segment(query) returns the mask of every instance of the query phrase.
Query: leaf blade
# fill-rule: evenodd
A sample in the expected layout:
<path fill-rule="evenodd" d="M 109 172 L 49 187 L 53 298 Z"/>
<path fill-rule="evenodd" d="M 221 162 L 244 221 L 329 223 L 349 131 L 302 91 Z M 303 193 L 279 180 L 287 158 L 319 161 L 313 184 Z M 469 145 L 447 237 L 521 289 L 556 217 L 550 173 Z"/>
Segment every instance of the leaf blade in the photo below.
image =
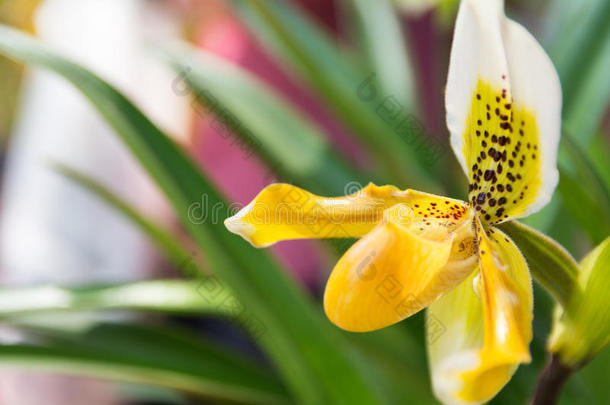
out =
<path fill-rule="evenodd" d="M 255 328 L 250 332 L 270 356 L 293 393 L 301 403 L 316 404 L 326 402 L 348 402 L 352 404 L 380 404 L 379 394 L 367 379 L 364 365 L 347 345 L 340 333 L 325 320 L 310 300 L 269 255 L 262 251 L 255 250 L 240 238 L 228 232 L 221 223 L 209 222 L 204 226 L 191 222 L 187 213 L 192 204 L 200 201 L 203 194 L 207 195 L 210 206 L 227 204 L 222 196 L 184 153 L 126 98 L 112 87 L 85 69 L 53 54 L 27 36 L 8 27 L 0 26 L 0 51 L 10 57 L 52 70 L 67 79 L 87 96 L 165 193 L 185 227 L 206 254 L 219 278 L 232 290 L 238 300 L 235 304 L 240 316 L 246 317 L 245 322 L 254 322 Z"/>
<path fill-rule="evenodd" d="M 188 277 L 205 275 L 206 273 L 197 261 L 193 259 L 193 254 L 182 247 L 179 243 L 175 241 L 176 237 L 167 230 L 142 215 L 133 207 L 100 183 L 88 176 L 68 166 L 58 163 L 54 163 L 53 167 L 57 172 L 76 184 L 81 186 L 99 198 L 126 218 L 132 222 L 159 250 L 178 270 L 183 272 Z"/>
<path fill-rule="evenodd" d="M 328 105 L 374 154 L 393 182 L 408 184 L 412 187 L 438 191 L 439 186 L 429 173 L 436 169 L 441 157 L 447 152 L 445 145 L 438 144 L 427 134 L 419 122 L 393 94 L 385 94 L 379 89 L 372 88 L 375 72 L 364 72 L 346 62 L 328 36 L 323 34 L 321 29 L 294 8 L 281 1 L 240 0 L 235 3 L 246 21 L 263 40 L 269 40 L 282 50 L 280 56 L 289 57 L 293 66 L 317 91 Z"/>
<path fill-rule="evenodd" d="M 535 280 L 558 302 L 562 305 L 566 305 L 571 294 L 578 272 L 578 265 L 569 253 L 555 241 L 538 231 L 524 224 L 515 221 L 511 221 L 500 225 L 500 229 L 509 235 L 517 245 L 526 259 L 531 273 Z"/>
<path fill-rule="evenodd" d="M 241 68 L 212 54 L 183 43 L 176 43 L 162 49 L 162 55 L 180 74 L 180 78 L 192 88 L 200 101 L 217 114 L 242 139 L 245 159 L 253 153 L 259 153 L 285 180 L 283 182 L 296 183 L 318 192 L 331 190 L 336 193 L 342 192 L 345 184 L 350 181 L 363 181 L 357 173 L 341 158 L 333 152 L 321 133 L 269 87 Z"/>
<path fill-rule="evenodd" d="M 239 358 L 216 345 L 175 332 L 169 333 L 151 328 L 123 325 L 100 325 L 78 337 L 64 336 L 51 333 L 43 334 L 44 344 L 0 345 L 0 367 L 6 367 L 40 371 L 49 371 L 75 375 L 85 375 L 121 381 L 154 384 L 184 391 L 200 396 L 227 400 L 247 404 L 287 403 L 286 392 L 277 382 L 248 362 Z"/>

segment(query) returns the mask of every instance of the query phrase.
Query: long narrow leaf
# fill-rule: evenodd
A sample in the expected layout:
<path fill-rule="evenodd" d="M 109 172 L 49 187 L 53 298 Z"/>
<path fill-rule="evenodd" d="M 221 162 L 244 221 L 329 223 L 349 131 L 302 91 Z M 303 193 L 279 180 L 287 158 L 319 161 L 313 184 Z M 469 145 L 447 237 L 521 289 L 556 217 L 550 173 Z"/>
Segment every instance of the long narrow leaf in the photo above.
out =
<path fill-rule="evenodd" d="M 550 54 L 560 75 L 564 98 L 564 118 L 566 126 L 574 136 L 574 140 L 582 147 L 589 144 L 603 117 L 610 98 L 610 83 L 607 79 L 607 74 L 610 68 L 610 3 L 606 0 L 584 0 L 576 2 L 568 0 L 554 0 L 549 22 L 552 27 L 549 37 L 551 39 L 549 48 Z"/>
<path fill-rule="evenodd" d="M 43 343 L 31 344 L 0 345 L 0 367 L 5 368 L 57 372 L 79 376 L 89 376 L 127 382 L 153 384 L 188 392 L 199 396 L 246 404 L 288 404 L 287 394 L 282 386 L 270 375 L 254 365 L 199 337 L 195 338 L 182 333 L 161 331 L 155 328 L 124 325 L 102 325 L 94 328 L 83 335 L 75 337 L 49 334 L 42 335 Z"/>
<path fill-rule="evenodd" d="M 578 271 L 578 265 L 569 253 L 553 240 L 540 232 L 516 221 L 511 221 L 500 225 L 500 228 L 510 236 L 520 249 L 526 259 L 534 279 L 558 302 L 562 305 L 566 304 L 574 287 Z"/>
<path fill-rule="evenodd" d="M 362 40 L 365 46 L 370 65 L 373 71 L 377 72 L 377 82 L 379 86 L 385 93 L 394 95 L 400 102 L 404 103 L 406 111 L 419 116 L 416 101 L 416 89 L 406 37 L 402 29 L 399 18 L 391 2 L 387 0 L 379 0 L 375 2 L 364 0 L 351 0 L 360 24 Z"/>
<path fill-rule="evenodd" d="M 177 238 L 152 220 L 143 216 L 133 207 L 100 183 L 80 172 L 62 164 L 54 164 L 54 168 L 61 174 L 72 181 L 80 185 L 97 196 L 118 212 L 122 214 L 140 229 L 168 260 L 180 271 L 188 277 L 201 276 L 207 274 L 198 262 L 189 251 L 183 248 L 176 240 Z"/>
<path fill-rule="evenodd" d="M 273 168 L 288 182 L 295 183 L 317 192 L 326 192 L 341 193 L 349 181 L 362 181 L 354 171 L 349 169 L 348 164 L 332 151 L 324 137 L 284 100 L 271 89 L 252 75 L 237 66 L 214 55 L 185 44 L 175 44 L 164 49 L 164 55 L 179 73 L 182 80 L 193 89 L 193 93 L 229 127 L 242 138 L 239 146 L 243 151 L 244 159 L 255 153 L 262 155 Z"/>
<path fill-rule="evenodd" d="M 606 0 L 585 0 L 576 2 L 569 0 L 552 0 L 550 10 L 547 15 L 547 37 L 546 46 L 560 76 L 563 94 L 563 126 L 566 130 L 564 136 L 586 150 L 599 126 L 610 101 L 610 82 L 605 79 L 610 68 L 610 26 L 607 22 L 610 18 L 610 3 Z M 540 212 L 524 221 L 529 224 L 545 231 L 549 231 L 554 219 L 559 220 L 566 211 L 561 206 L 559 199 L 554 197 L 553 202 Z M 566 199 L 571 199 L 570 190 L 571 179 L 566 176 L 566 180 L 559 190 Z M 559 160 L 564 172 L 570 164 L 563 154 Z M 574 204 L 569 202 L 570 212 L 574 213 Z M 587 223 L 584 228 L 590 227 Z"/>
<path fill-rule="evenodd" d="M 402 182 L 404 186 L 424 188 L 433 191 L 439 187 L 429 174 L 435 170 L 446 150 L 445 145 L 439 145 L 432 140 L 419 122 L 398 98 L 400 94 L 384 94 L 383 90 L 375 86 L 375 76 L 380 72 L 366 72 L 350 66 L 327 36 L 320 33 L 320 29 L 294 7 L 290 7 L 286 2 L 274 0 L 239 0 L 235 2 L 245 19 L 262 40 L 272 39 L 272 44 L 281 46 L 281 56 L 289 56 L 293 66 L 317 91 L 328 105 L 343 121 L 376 155 L 379 161 L 392 176 L 393 181 Z"/>
<path fill-rule="evenodd" d="M 214 277 L 207 280 L 194 280 L 190 281 L 176 280 L 160 280 L 142 281 L 119 285 L 80 288 L 76 287 L 41 286 L 17 288 L 13 287 L 0 289 L 0 318 L 13 318 L 34 314 L 38 315 L 44 312 L 106 310 L 137 310 L 156 311 L 165 313 L 231 315 L 223 304 L 229 294 L 213 294 L 218 285 Z"/>
<path fill-rule="evenodd" d="M 69 80 L 87 96 L 165 193 L 185 226 L 204 251 L 216 274 L 232 290 L 239 301 L 229 303 L 237 315 L 242 317 L 259 343 L 271 357 L 292 391 L 301 403 L 316 404 L 327 402 L 335 403 L 366 404 L 379 403 L 378 395 L 366 378 L 362 363 L 356 360 L 339 332 L 328 323 L 300 289 L 267 253 L 254 249 L 240 238 L 226 231 L 222 223 L 210 221 L 204 225 L 191 222 L 188 215 L 189 207 L 206 195 L 210 206 L 224 204 L 223 198 L 184 153 L 131 103 L 115 89 L 88 71 L 50 52 L 27 36 L 7 27 L 0 27 L 0 51 L 10 57 L 52 70 Z"/>
<path fill-rule="evenodd" d="M 610 196 L 601 177 L 575 142 L 565 136 L 562 143 L 562 150 L 565 154 L 560 166 L 560 181 L 558 189 L 561 194 L 562 200 L 570 213 L 580 224 L 590 237 L 594 245 L 598 244 L 610 234 Z"/>

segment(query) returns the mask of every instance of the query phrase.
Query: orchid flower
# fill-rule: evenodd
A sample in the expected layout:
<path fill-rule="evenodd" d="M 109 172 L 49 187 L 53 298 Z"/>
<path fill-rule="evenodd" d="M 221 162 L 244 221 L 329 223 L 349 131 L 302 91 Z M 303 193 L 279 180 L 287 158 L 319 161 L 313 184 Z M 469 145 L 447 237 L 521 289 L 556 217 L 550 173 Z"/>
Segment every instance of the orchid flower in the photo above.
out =
<path fill-rule="evenodd" d="M 428 352 L 435 395 L 445 404 L 477 404 L 488 401 L 508 382 L 518 365 L 530 361 L 529 344 L 532 338 L 532 282 L 526 261 L 513 241 L 495 226 L 500 223 L 526 216 L 542 208 L 549 201 L 558 181 L 556 162 L 560 132 L 561 90 L 557 74 L 550 60 L 535 39 L 520 25 L 504 16 L 503 0 L 462 0 L 458 14 L 453 41 L 446 92 L 446 112 L 452 147 L 469 180 L 467 202 L 407 189 L 402 191 L 395 187 L 369 185 L 347 197 L 333 198 L 320 197 L 288 184 L 274 184 L 267 187 L 249 204 L 224 223 L 229 230 L 240 235 L 258 248 L 286 239 L 361 237 L 338 261 L 327 282 L 324 298 L 324 308 L 329 319 L 344 330 L 361 332 L 372 331 L 394 324 L 425 308 L 429 308 L 428 320 L 440 327 L 440 333 L 428 333 Z"/>

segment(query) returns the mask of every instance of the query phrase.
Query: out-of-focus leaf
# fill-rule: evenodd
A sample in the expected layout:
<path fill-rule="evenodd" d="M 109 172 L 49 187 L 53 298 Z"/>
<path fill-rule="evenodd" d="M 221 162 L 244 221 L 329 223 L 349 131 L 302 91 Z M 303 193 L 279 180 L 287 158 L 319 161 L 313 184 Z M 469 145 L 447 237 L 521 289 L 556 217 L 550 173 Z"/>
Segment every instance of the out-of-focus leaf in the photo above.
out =
<path fill-rule="evenodd" d="M 206 274 L 204 270 L 193 256 L 176 241 L 177 238 L 168 231 L 142 215 L 134 208 L 124 201 L 118 196 L 95 180 L 80 172 L 62 164 L 54 164 L 54 168 L 60 173 L 72 181 L 80 185 L 100 198 L 113 208 L 122 214 L 134 224 L 149 238 L 172 264 L 187 277 L 201 276 Z"/>
<path fill-rule="evenodd" d="M 45 319 L 52 315 L 57 323 L 57 314 L 87 311 L 126 310 L 149 311 L 173 314 L 192 315 L 198 314 L 230 318 L 232 314 L 222 304 L 228 298 L 228 294 L 216 295 L 217 281 L 212 279 L 204 281 L 160 280 L 144 281 L 121 285 L 84 288 L 45 286 L 0 289 L 0 319 L 21 326 L 41 326 L 40 319 Z M 388 393 L 391 403 L 404 402 L 409 399 L 420 404 L 434 404 L 427 376 L 420 371 L 426 367 L 425 350 L 422 343 L 414 339 L 401 324 L 372 333 L 362 334 L 349 334 L 348 338 L 374 365 L 371 376 L 377 384 L 384 385 L 383 391 Z M 60 330 L 65 330 L 65 326 L 61 322 L 57 325 Z"/>
<path fill-rule="evenodd" d="M 606 183 L 602 176 L 603 172 L 597 168 L 608 165 L 603 160 L 594 165 L 574 140 L 564 132 L 560 143 L 559 160 L 560 181 L 551 201 L 543 210 L 524 219 L 523 222 L 535 228 L 547 233 L 551 230 L 555 220 L 565 222 L 565 215 L 570 215 L 582 228 L 588 235 L 594 243 L 598 243 L 610 233 L 610 183 Z M 602 156 L 609 153 L 600 149 L 597 154 Z"/>
<path fill-rule="evenodd" d="M 117 387 L 118 395 L 125 403 L 148 404 L 160 403 L 164 405 L 190 405 L 187 399 L 178 392 L 164 387 L 148 384 L 123 383 Z"/>
<path fill-rule="evenodd" d="M 559 0 L 552 0 L 547 15 L 546 47 L 560 76 L 563 94 L 563 127 L 572 140 L 586 152 L 599 126 L 610 100 L 610 82 L 605 79 L 610 68 L 610 30 L 607 22 L 610 18 L 610 2 L 603 0 L 585 0 L 581 1 Z M 558 223 L 568 212 L 573 213 L 576 206 L 575 201 L 569 201 L 563 207 L 559 197 L 555 195 L 551 203 L 541 211 L 523 221 L 545 232 L 560 230 L 565 232 L 565 228 Z M 566 194 L 575 178 L 573 173 L 560 183 L 559 191 L 564 190 L 561 194 L 569 200 L 572 196 Z M 593 229 L 579 212 L 578 219 L 580 223 L 594 239 L 598 240 L 598 231 Z M 571 165 L 565 154 L 560 154 L 559 163 L 563 172 Z"/>
<path fill-rule="evenodd" d="M 423 325 L 418 324 L 416 319 L 410 318 L 407 325 L 403 322 L 384 329 L 368 333 L 350 334 L 350 338 L 362 352 L 367 355 L 367 359 L 371 362 L 373 375 L 376 384 L 379 384 L 383 391 L 388 393 L 390 404 L 403 404 L 412 403 L 420 405 L 432 405 L 437 404 L 431 389 L 428 374 L 422 371 L 427 367 L 426 351 L 424 343 L 424 330 L 417 330 L 420 336 L 414 337 L 406 327 L 411 326 L 415 323 L 423 329 Z"/>
<path fill-rule="evenodd" d="M 564 136 L 561 141 L 559 170 L 561 175 L 558 190 L 565 205 L 572 217 L 577 220 L 595 244 L 601 242 L 610 232 L 610 191 L 597 169 L 591 163 L 588 158 L 578 145 L 569 136 Z"/>
<path fill-rule="evenodd" d="M 56 372 L 81 376 L 90 376 L 128 382 L 155 384 L 191 393 L 199 396 L 246 404 L 280 404 L 289 403 L 287 393 L 277 379 L 268 372 L 218 346 L 208 342 L 200 337 L 195 338 L 176 331 L 168 332 L 153 328 L 124 325 L 101 325 L 80 336 L 44 334 L 42 343 L 30 344 L 0 345 L 0 367 L 5 368 Z"/>
<path fill-rule="evenodd" d="M 610 302 L 607 295 L 608 287 L 610 283 L 610 236 L 583 259 L 579 265 L 579 272 L 576 287 L 570 297 L 568 304 L 563 309 L 558 309 L 549 342 L 550 351 L 559 355 L 562 363 L 571 367 L 580 365 L 590 360 L 602 350 L 610 341 Z"/>
<path fill-rule="evenodd" d="M 510 221 L 499 226 L 517 245 L 525 257 L 533 277 L 554 299 L 562 305 L 567 304 L 578 273 L 578 266 L 570 254 L 560 245 L 547 236 L 524 224 L 514 221 Z"/>
<path fill-rule="evenodd" d="M 341 193 L 348 181 L 359 181 L 358 175 L 337 155 L 332 150 L 323 136 L 284 100 L 271 89 L 253 76 L 239 67 L 214 55 L 185 44 L 175 44 L 164 49 L 164 55 L 180 74 L 180 79 L 193 89 L 199 100 L 216 113 L 241 139 L 239 146 L 243 151 L 244 159 L 255 153 L 262 155 L 286 182 L 293 182 L 316 192 L 328 192 Z M 175 82 L 175 90 L 182 86 Z"/>
<path fill-rule="evenodd" d="M 599 243 L 610 234 L 610 196 L 602 179 L 576 144 L 568 138 L 563 137 L 562 148 L 567 156 L 560 164 L 560 181 L 558 189 L 561 195 L 562 200 L 570 213 L 580 224 L 595 244 Z"/>
<path fill-rule="evenodd" d="M 214 294 L 219 282 L 212 277 L 210 279 L 189 281 L 177 280 L 159 280 L 143 281 L 119 285 L 81 288 L 50 286 L 20 287 L 0 288 L 0 318 L 12 318 L 44 312 L 96 310 L 111 310 L 118 309 L 155 311 L 167 313 L 192 314 L 219 314 L 230 315 L 227 307 L 222 305 L 231 293 L 227 291 L 222 294 Z"/>
<path fill-rule="evenodd" d="M 440 191 L 438 183 L 432 179 L 431 173 L 435 171 L 448 148 L 435 142 L 419 122 L 406 108 L 395 93 L 387 94 L 375 85 L 375 76 L 378 72 L 361 71 L 342 58 L 337 48 L 319 28 L 299 11 L 282 0 L 236 0 L 235 3 L 246 21 L 263 41 L 271 39 L 272 49 L 282 49 L 277 53 L 313 86 L 325 102 L 343 121 L 375 154 L 379 162 L 394 182 L 431 191 Z"/>
<path fill-rule="evenodd" d="M 610 83 L 607 79 L 610 66 L 610 3 L 606 0 L 584 0 L 580 1 L 562 0 L 554 0 L 548 17 L 550 28 L 548 37 L 550 41 L 549 52 L 560 75 L 564 99 L 564 125 L 574 137 L 573 139 L 582 147 L 589 144 L 603 117 L 610 99 Z"/>
<path fill-rule="evenodd" d="M 226 304 L 271 358 L 299 402 L 308 404 L 333 403 L 366 404 L 380 403 L 379 394 L 367 379 L 365 366 L 348 345 L 340 333 L 327 321 L 299 287 L 266 252 L 254 249 L 246 242 L 226 230 L 222 222 L 211 219 L 204 225 L 189 220 L 189 208 L 195 203 L 199 203 L 205 194 L 210 207 L 221 206 L 226 203 L 219 193 L 186 155 L 124 96 L 89 71 L 54 54 L 29 37 L 7 27 L 0 27 L 0 51 L 10 57 L 54 71 L 67 79 L 87 96 L 165 193 L 183 224 L 204 252 L 215 273 L 238 298 Z"/>
<path fill-rule="evenodd" d="M 385 94 L 392 94 L 405 106 L 405 110 L 415 115 L 419 115 L 416 102 L 416 89 L 411 62 L 408 52 L 406 37 L 402 29 L 399 17 L 396 13 L 392 4 L 387 0 L 380 0 L 373 2 L 365 0 L 351 0 L 360 24 L 362 40 L 365 46 L 371 70 L 377 73 L 376 82 Z"/>
<path fill-rule="evenodd" d="M 544 233 L 549 233 L 555 221 L 557 214 L 562 208 L 559 192 L 556 191 L 553 195 L 550 202 L 541 210 L 520 220 L 523 223 Z"/>
<path fill-rule="evenodd" d="M 594 167 L 596 172 L 601 178 L 606 190 L 610 193 L 610 140 L 604 132 L 600 131 L 594 139 L 591 145 L 587 150 L 590 164 Z"/>
<path fill-rule="evenodd" d="M 565 391 L 561 405 L 600 404 L 610 404 L 610 387 L 608 384 L 608 375 L 610 375 L 610 350 L 606 349 L 581 369 L 577 371 L 571 379 L 567 382 Z"/>

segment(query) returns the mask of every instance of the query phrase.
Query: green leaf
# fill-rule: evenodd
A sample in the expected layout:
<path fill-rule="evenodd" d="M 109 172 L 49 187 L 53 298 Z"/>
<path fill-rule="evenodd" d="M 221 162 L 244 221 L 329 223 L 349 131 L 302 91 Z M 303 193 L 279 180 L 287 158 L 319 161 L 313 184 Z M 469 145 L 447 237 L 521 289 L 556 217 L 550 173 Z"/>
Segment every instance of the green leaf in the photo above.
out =
<path fill-rule="evenodd" d="M 360 27 L 363 44 L 368 57 L 371 70 L 377 73 L 376 82 L 385 94 L 393 94 L 405 107 L 406 111 L 417 115 L 416 88 L 413 70 L 410 61 L 406 39 L 400 20 L 391 2 L 387 0 L 372 2 L 365 0 L 350 0 L 356 13 Z"/>
<path fill-rule="evenodd" d="M 426 351 L 422 329 L 424 325 L 414 318 L 409 318 L 409 320 L 377 331 L 366 333 L 350 334 L 350 340 L 354 342 L 360 350 L 364 352 L 371 366 L 372 377 L 390 397 L 388 403 L 393 404 L 406 404 L 414 403 L 420 405 L 427 404 L 431 405 L 439 403 L 434 399 L 427 373 L 422 373 L 427 367 Z M 411 329 L 417 332 L 417 336 L 413 335 Z"/>
<path fill-rule="evenodd" d="M 597 243 L 610 233 L 610 217 L 607 210 L 604 210 L 600 205 L 600 201 L 594 198 L 593 193 L 589 194 L 589 189 L 584 186 L 581 182 L 581 178 L 572 175 L 564 170 L 560 170 L 561 176 L 561 180 L 559 184 L 559 189 L 563 201 L 569 212 L 583 227 L 593 242 Z"/>
<path fill-rule="evenodd" d="M 94 328 L 83 335 L 73 336 L 46 333 L 42 336 L 44 343 L 30 344 L 0 345 L 0 367 L 6 368 L 56 372 L 78 376 L 83 375 L 120 381 L 153 384 L 188 392 L 199 396 L 246 404 L 280 404 L 289 403 L 286 391 L 277 380 L 266 371 L 218 346 L 206 341 L 201 337 L 193 337 L 177 331 L 166 332 L 155 328 L 123 325 L 102 325 Z"/>
<path fill-rule="evenodd" d="M 245 159 L 255 153 L 262 155 L 273 169 L 280 173 L 283 181 L 300 185 L 316 192 L 325 192 L 342 193 L 346 183 L 353 181 L 364 182 L 330 147 L 322 134 L 268 86 L 241 68 L 212 54 L 195 48 L 184 43 L 180 43 L 164 48 L 163 55 L 179 73 L 179 79 L 193 89 L 199 101 L 221 118 L 227 127 L 216 125 L 220 132 L 228 135 L 227 126 L 242 138 L 238 146 L 242 151 L 242 155 Z M 176 80 L 173 85 L 175 91 L 183 91 L 183 84 Z"/>
<path fill-rule="evenodd" d="M 430 175 L 438 166 L 448 148 L 434 141 L 415 117 L 405 109 L 394 93 L 386 94 L 374 85 L 376 72 L 362 71 L 348 62 L 329 38 L 312 22 L 295 8 L 282 1 L 272 0 L 236 0 L 235 3 L 249 25 L 263 41 L 270 40 L 272 49 L 281 49 L 279 56 L 290 62 L 292 67 L 310 83 L 328 105 L 374 154 L 392 181 L 411 187 L 439 191 L 439 185 Z"/>
<path fill-rule="evenodd" d="M 610 193 L 610 139 L 607 139 L 606 133 L 599 131 L 588 150 L 589 163 L 593 165 L 597 174 L 599 175 L 608 193 Z"/>
<path fill-rule="evenodd" d="M 340 333 L 330 324 L 303 292 L 266 252 L 254 249 L 240 238 L 228 232 L 221 223 L 210 219 L 204 225 L 189 220 L 189 208 L 195 203 L 200 203 L 204 194 L 210 207 L 226 205 L 222 197 L 185 154 L 126 98 L 112 87 L 85 69 L 50 52 L 28 36 L 7 27 L 0 27 L 0 51 L 10 57 L 51 70 L 66 78 L 87 96 L 165 193 L 183 224 L 204 252 L 215 273 L 235 295 L 238 301 L 229 301 L 225 304 L 238 317 L 269 356 L 299 402 L 309 404 L 331 403 L 372 404 L 379 403 L 378 394 L 367 380 L 365 366 L 353 353 Z"/>
<path fill-rule="evenodd" d="M 578 272 L 577 264 L 569 253 L 559 244 L 547 236 L 524 224 L 514 221 L 510 221 L 499 226 L 519 247 L 527 262 L 533 277 L 554 299 L 562 305 L 566 305 L 572 292 Z"/>
<path fill-rule="evenodd" d="M 563 90 L 564 110 L 564 124 L 571 134 L 578 135 L 573 138 L 580 146 L 585 146 L 590 142 L 604 115 L 610 98 L 610 83 L 607 79 L 607 74 L 610 68 L 610 3 L 606 0 L 584 0 L 575 2 L 570 0 L 554 0 L 549 15 L 549 22 L 552 26 L 548 37 L 552 40 L 548 50 L 560 75 Z"/>
<path fill-rule="evenodd" d="M 608 375 L 610 375 L 610 350 L 604 350 L 581 369 L 576 372 L 573 378 L 568 381 L 566 385 L 566 389 L 563 398 L 569 400 L 565 404 L 578 405 L 583 403 L 592 404 L 610 404 L 610 388 L 608 385 Z"/>
<path fill-rule="evenodd" d="M 118 212 L 122 214 L 141 230 L 155 245 L 159 250 L 172 264 L 187 277 L 200 276 L 207 274 L 191 253 L 182 247 L 182 245 L 176 242 L 177 237 L 173 235 L 162 227 L 142 215 L 134 208 L 111 191 L 95 180 L 80 172 L 62 164 L 57 163 L 52 166 L 61 174 L 72 181 L 80 185 L 97 196 Z"/>
<path fill-rule="evenodd" d="M 569 140 L 585 150 L 592 140 L 605 114 L 610 97 L 610 82 L 605 79 L 610 68 L 610 26 L 606 23 L 610 18 L 610 3 L 606 0 L 585 0 L 581 1 L 561 0 L 551 0 L 547 19 L 546 47 L 560 76 L 563 94 L 563 124 L 562 149 Z M 562 174 L 559 190 L 571 214 L 576 216 L 583 227 L 595 241 L 599 241 L 599 227 L 591 222 L 593 215 L 588 215 L 587 209 L 578 210 L 573 191 L 579 186 L 573 183 L 578 180 L 578 175 L 565 173 L 572 164 L 567 154 L 560 154 L 559 163 Z M 566 211 L 561 209 L 559 199 L 554 197 L 553 202 L 532 217 L 527 218 L 524 222 L 544 231 L 550 230 L 553 220 L 559 220 Z M 605 218 L 600 223 L 605 227 Z"/>
<path fill-rule="evenodd" d="M 610 232 L 610 196 L 601 177 L 575 142 L 565 135 L 562 139 L 561 150 L 563 158 L 560 162 L 559 168 L 560 172 L 560 182 L 558 187 L 562 200 L 572 216 L 577 220 L 595 244 L 601 242 Z"/>
<path fill-rule="evenodd" d="M 219 314 L 232 315 L 223 303 L 229 295 L 229 290 L 219 294 L 220 285 L 213 276 L 208 279 L 187 281 L 179 280 L 155 280 L 134 282 L 120 285 L 85 287 L 72 287 L 44 286 L 0 288 L 0 319 L 14 318 L 45 312 L 69 311 L 110 310 L 120 309 L 127 310 L 141 310 L 183 314 Z"/>
<path fill-rule="evenodd" d="M 550 232 L 553 226 L 559 227 L 566 222 L 566 215 L 570 215 L 569 220 L 574 220 L 576 225 L 580 225 L 595 244 L 601 242 L 610 232 L 610 187 L 606 184 L 599 167 L 608 164 L 600 161 L 596 167 L 572 138 L 566 135 L 564 130 L 560 145 L 558 166 L 560 174 L 560 181 L 557 188 L 558 193 L 554 194 L 550 203 L 542 210 L 524 219 L 523 222 L 546 233 Z M 597 154 L 602 155 L 607 152 L 601 150 Z M 573 235 L 573 228 L 569 227 L 569 233 Z"/>
<path fill-rule="evenodd" d="M 610 237 L 609 237 L 585 257 L 579 265 L 580 269 L 576 287 L 573 291 L 567 304 L 563 310 L 558 309 L 549 341 L 549 345 L 551 352 L 558 353 L 564 365 L 573 366 L 587 362 L 602 350 L 610 341 L 610 303 L 607 294 L 610 283 Z"/>
<path fill-rule="evenodd" d="M 66 324 L 56 315 L 84 311 L 135 310 L 187 315 L 208 315 L 231 318 L 231 313 L 222 305 L 228 296 L 216 294 L 217 281 L 212 279 L 203 281 L 164 280 L 144 281 L 121 285 L 92 287 L 71 287 L 43 286 L 0 289 L 0 319 L 15 325 L 30 327 L 34 325 L 38 327 L 52 325 L 60 330 L 66 330 Z M 416 399 L 418 404 L 434 403 L 427 376 L 418 371 L 426 367 L 425 349 L 421 341 L 413 338 L 405 328 L 406 324 L 398 324 L 378 331 L 364 334 L 348 334 L 349 340 L 364 353 L 372 366 L 370 370 L 376 384 L 384 385 L 384 390 L 390 397 L 389 403 L 398 403 Z"/>

